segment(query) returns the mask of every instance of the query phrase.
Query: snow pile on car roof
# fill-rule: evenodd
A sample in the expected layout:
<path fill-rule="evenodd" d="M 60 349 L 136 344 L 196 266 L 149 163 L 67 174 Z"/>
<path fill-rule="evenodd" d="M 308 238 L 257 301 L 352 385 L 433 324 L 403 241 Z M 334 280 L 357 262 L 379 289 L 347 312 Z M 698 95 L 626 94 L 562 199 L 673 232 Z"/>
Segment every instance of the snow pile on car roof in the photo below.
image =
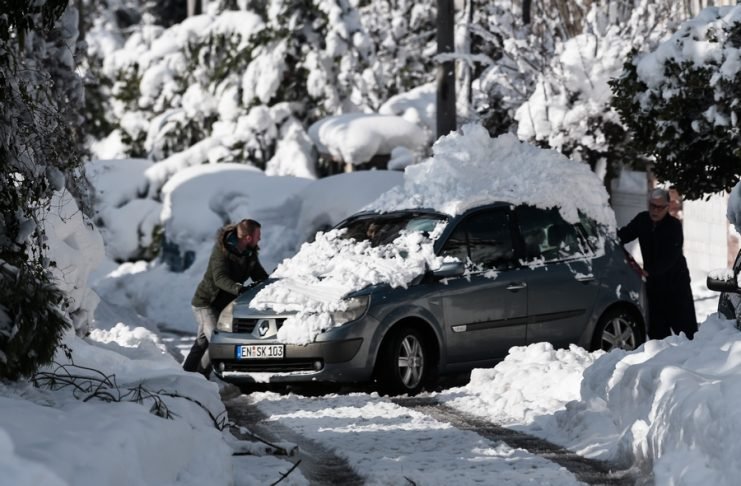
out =
<path fill-rule="evenodd" d="M 518 140 L 514 135 L 505 134 L 493 139 L 481 125 L 467 124 L 460 131 L 441 138 L 433 147 L 433 156 L 425 162 L 406 167 L 403 187 L 393 188 L 364 209 L 382 212 L 413 208 L 430 208 L 452 215 L 457 215 L 474 206 L 497 201 L 504 201 L 516 204 L 525 203 L 546 209 L 556 206 L 567 222 L 578 223 L 578 209 L 608 228 L 615 228 L 615 215 L 608 202 L 608 195 L 602 182 L 586 163 L 571 160 L 554 150 L 540 148 Z"/>

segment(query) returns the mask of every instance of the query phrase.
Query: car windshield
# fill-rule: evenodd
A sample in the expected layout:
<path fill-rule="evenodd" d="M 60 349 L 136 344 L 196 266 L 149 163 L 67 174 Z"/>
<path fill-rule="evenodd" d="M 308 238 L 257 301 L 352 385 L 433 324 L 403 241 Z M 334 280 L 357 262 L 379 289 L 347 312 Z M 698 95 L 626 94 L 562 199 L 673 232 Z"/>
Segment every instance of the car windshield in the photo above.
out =
<path fill-rule="evenodd" d="M 441 214 L 404 212 L 379 215 L 371 215 L 353 219 L 339 226 L 342 229 L 347 229 L 342 238 L 360 241 L 370 241 L 373 247 L 390 243 L 400 236 L 402 232 L 418 232 L 431 233 L 439 222 L 444 222 L 448 219 Z"/>

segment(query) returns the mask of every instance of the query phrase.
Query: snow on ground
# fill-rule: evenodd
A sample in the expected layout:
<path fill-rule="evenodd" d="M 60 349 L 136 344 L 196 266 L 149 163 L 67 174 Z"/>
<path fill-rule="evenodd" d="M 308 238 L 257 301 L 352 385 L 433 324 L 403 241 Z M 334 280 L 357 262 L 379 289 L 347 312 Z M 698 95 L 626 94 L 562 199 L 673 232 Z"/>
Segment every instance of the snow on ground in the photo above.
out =
<path fill-rule="evenodd" d="M 331 449 L 361 475 L 369 485 L 400 485 L 417 484 L 427 486 L 457 484 L 528 484 L 573 485 L 578 483 L 572 474 L 558 465 L 520 449 L 513 449 L 503 443 L 493 443 L 470 431 L 460 430 L 413 410 L 398 405 L 376 395 L 358 394 L 312 398 L 305 398 L 292 395 L 282 396 L 271 393 L 259 393 L 255 397 L 257 405 L 269 418 L 268 423 L 275 422 L 292 429 L 309 439 Z"/>
<path fill-rule="evenodd" d="M 92 331 L 83 339 L 70 332 L 66 335 L 53 365 L 43 368 L 36 376 L 38 388 L 27 382 L 0 382 L 0 469 L 4 473 L 1 483 L 17 486 L 56 485 L 97 486 L 102 484 L 119 485 L 186 485 L 215 484 L 261 485 L 273 483 L 294 466 L 290 458 L 273 457 L 263 444 L 236 440 L 225 428 L 228 418 L 219 393 L 234 392 L 224 382 L 205 380 L 201 375 L 182 371 L 182 351 L 166 343 L 157 333 L 157 324 L 128 306 L 120 306 L 104 298 L 96 307 Z M 304 486 L 308 482 L 297 469 L 282 484 Z M 74 235 L 67 235 L 68 242 L 79 241 L 87 228 L 76 228 Z M 234 452 L 250 451 L 251 455 L 233 456 Z M 161 294 L 152 292 L 150 298 L 158 300 Z M 180 307 L 180 301 L 169 301 L 171 306 Z"/>
<path fill-rule="evenodd" d="M 647 475 L 654 474 L 655 484 L 736 484 L 741 469 L 733 458 L 740 452 L 737 439 L 741 429 L 741 418 L 737 408 L 741 376 L 741 334 L 732 322 L 710 313 L 692 342 L 682 336 L 650 341 L 633 352 L 615 351 L 589 353 L 577 346 L 567 350 L 555 350 L 547 343 L 513 348 L 507 358 L 495 368 L 474 370 L 467 386 L 442 392 L 438 398 L 450 406 L 549 440 L 588 457 L 612 461 L 624 467 L 635 466 Z M 718 299 L 697 300 L 698 315 L 708 314 Z"/>
<path fill-rule="evenodd" d="M 134 328 L 118 322 L 109 329 L 97 329 L 85 341 L 69 333 L 64 342 L 71 351 L 71 361 L 60 348 L 56 358 L 61 367 L 49 367 L 43 373 L 57 372 L 57 382 L 51 389 L 43 374 L 37 375 L 42 387 L 36 388 L 27 383 L 0 383 L 0 443 L 3 483 L 16 486 L 55 485 L 96 486 L 101 485 L 165 485 L 234 484 L 235 473 L 239 472 L 240 484 L 264 484 L 280 479 L 279 471 L 287 471 L 292 465 L 284 460 L 254 456 L 232 456 L 231 442 L 212 420 L 225 421 L 225 408 L 218 395 L 218 385 L 196 374 L 183 372 L 178 362 L 165 351 L 157 335 L 142 327 Z M 288 484 L 307 484 L 299 472 L 294 472 Z M 151 408 L 159 402 L 170 417 L 153 413 Z M 140 403 L 136 402 L 136 391 L 142 392 Z"/>

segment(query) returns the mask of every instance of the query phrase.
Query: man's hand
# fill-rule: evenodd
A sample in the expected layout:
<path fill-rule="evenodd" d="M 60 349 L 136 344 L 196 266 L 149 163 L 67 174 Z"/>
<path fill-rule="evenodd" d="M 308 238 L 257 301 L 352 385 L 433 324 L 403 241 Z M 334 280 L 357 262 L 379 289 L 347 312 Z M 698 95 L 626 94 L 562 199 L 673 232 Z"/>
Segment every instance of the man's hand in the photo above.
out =
<path fill-rule="evenodd" d="M 244 284 L 240 286 L 238 293 L 239 294 L 241 294 L 247 291 L 253 287 L 258 283 L 256 282 L 251 282 L 250 284 L 244 285 Z"/>

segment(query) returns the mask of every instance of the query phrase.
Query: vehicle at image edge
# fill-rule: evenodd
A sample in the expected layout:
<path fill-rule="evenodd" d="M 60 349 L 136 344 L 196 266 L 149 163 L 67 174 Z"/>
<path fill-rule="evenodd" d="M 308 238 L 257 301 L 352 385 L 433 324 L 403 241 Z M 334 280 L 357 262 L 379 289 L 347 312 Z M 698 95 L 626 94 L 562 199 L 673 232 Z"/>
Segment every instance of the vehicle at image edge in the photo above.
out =
<path fill-rule="evenodd" d="M 721 292 L 718 303 L 718 313 L 727 319 L 734 320 L 738 329 L 741 330 L 741 289 L 738 285 L 738 276 L 741 269 L 741 250 L 739 250 L 732 268 L 732 274 L 726 275 L 733 278 L 721 278 L 713 272 L 706 278 L 706 286 L 711 290 Z"/>
<path fill-rule="evenodd" d="M 431 210 L 406 210 L 387 213 L 357 213 L 335 227 L 348 229 L 343 238 L 366 239 L 370 228 L 376 231 L 371 243 L 375 245 L 390 243 L 404 230 L 431 231 L 440 221 L 448 223 L 434 245 L 435 255 L 451 255 L 459 258 L 416 278 L 407 288 L 376 285 L 346 295 L 348 310 L 333 316 L 338 326 L 319 334 L 311 345 L 280 344 L 275 335 L 288 314 L 250 309 L 249 302 L 271 279 L 246 292 L 222 313 L 208 350 L 216 372 L 224 381 L 242 384 L 263 381 L 274 383 L 360 383 L 376 381 L 383 394 L 414 394 L 443 374 L 465 372 L 474 368 L 491 367 L 504 358 L 511 347 L 546 341 L 560 348 L 573 343 L 588 349 L 634 349 L 645 341 L 646 323 L 644 285 L 640 267 L 605 229 L 580 213 L 580 221 L 574 225 L 564 221 L 556 208 L 546 210 L 531 206 L 496 203 L 475 207 L 454 218 Z M 604 239 L 604 252 L 598 252 L 599 237 Z M 493 268 L 498 274 L 491 278 Z"/>

